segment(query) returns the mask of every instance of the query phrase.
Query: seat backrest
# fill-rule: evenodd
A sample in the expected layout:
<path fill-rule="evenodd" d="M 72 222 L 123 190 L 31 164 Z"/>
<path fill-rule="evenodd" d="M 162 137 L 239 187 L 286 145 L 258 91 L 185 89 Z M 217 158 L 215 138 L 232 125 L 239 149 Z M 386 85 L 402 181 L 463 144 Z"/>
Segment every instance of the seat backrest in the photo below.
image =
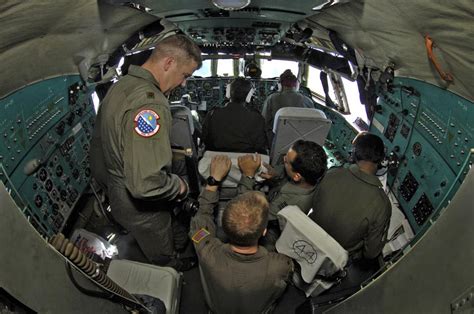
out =
<path fill-rule="evenodd" d="M 180 105 L 171 105 L 170 109 L 173 121 L 172 120 L 171 137 L 171 146 L 178 146 L 184 149 L 192 149 L 193 154 L 197 154 L 196 149 L 193 138 L 194 131 L 194 127 L 193 118 L 190 109 L 184 106 Z"/>
<path fill-rule="evenodd" d="M 193 135 L 195 130 L 194 126 L 193 117 L 190 109 L 182 105 L 171 105 L 170 109 L 172 116 L 172 124 L 170 137 L 171 139 L 171 146 L 179 149 L 173 151 L 173 173 L 174 173 L 186 178 L 189 184 L 189 188 L 190 196 L 195 197 L 200 193 L 199 175 L 197 167 L 198 163 L 198 155 L 199 155 Z"/>
<path fill-rule="evenodd" d="M 323 111 L 312 108 L 305 108 L 285 107 L 278 110 L 275 116 L 273 128 L 274 138 L 270 156 L 271 164 L 274 165 L 281 163 L 281 156 L 283 156 L 295 141 L 300 139 L 314 142 L 323 146 L 332 123 L 326 116 Z"/>
<path fill-rule="evenodd" d="M 111 260 L 107 273 L 112 280 L 132 294 L 145 295 L 153 297 L 162 301 L 166 308 L 166 314 L 179 314 L 179 304 L 181 293 L 182 279 L 182 275 L 174 269 L 170 267 L 164 267 L 127 260 Z"/>
<path fill-rule="evenodd" d="M 348 252 L 335 240 L 296 206 L 287 206 L 278 213 L 279 218 L 285 219 L 286 223 L 282 233 L 276 244 L 277 251 L 294 259 L 301 267 L 301 277 L 305 283 L 294 282 L 296 285 L 304 290 L 307 295 L 315 295 L 314 292 L 318 294 L 332 286 L 333 282 L 328 281 L 320 278 L 329 278 L 344 268 L 348 260 Z"/>
<path fill-rule="evenodd" d="M 225 188 L 236 188 L 241 177 L 241 172 L 238 166 L 238 157 L 243 156 L 248 154 L 246 153 L 225 152 L 211 151 L 206 151 L 203 156 L 199 163 L 199 173 L 206 179 L 210 174 L 210 164 L 213 157 L 217 155 L 225 155 L 229 157 L 232 161 L 232 165 L 229 173 L 224 181 L 221 186 Z M 269 155 L 260 155 L 262 162 L 269 163 Z M 257 172 L 256 179 L 259 180 L 258 174 L 261 173 L 264 168 L 262 166 Z"/>

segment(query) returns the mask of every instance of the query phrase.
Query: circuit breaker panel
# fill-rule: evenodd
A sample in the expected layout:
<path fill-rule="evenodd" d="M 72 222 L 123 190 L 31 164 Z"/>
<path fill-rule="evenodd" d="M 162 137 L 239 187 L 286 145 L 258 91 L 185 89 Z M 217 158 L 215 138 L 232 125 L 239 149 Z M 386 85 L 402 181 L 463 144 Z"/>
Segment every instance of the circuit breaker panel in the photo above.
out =
<path fill-rule="evenodd" d="M 25 87 L 11 94 L 0 101 L 0 135 L 2 139 L 0 147 L 0 177 L 12 196 L 27 218 L 40 234 L 48 236 L 62 230 L 74 206 L 89 183 L 90 175 L 88 152 L 95 117 L 95 113 L 91 99 L 91 93 L 81 81 L 79 76 L 64 76 L 46 80 Z"/>

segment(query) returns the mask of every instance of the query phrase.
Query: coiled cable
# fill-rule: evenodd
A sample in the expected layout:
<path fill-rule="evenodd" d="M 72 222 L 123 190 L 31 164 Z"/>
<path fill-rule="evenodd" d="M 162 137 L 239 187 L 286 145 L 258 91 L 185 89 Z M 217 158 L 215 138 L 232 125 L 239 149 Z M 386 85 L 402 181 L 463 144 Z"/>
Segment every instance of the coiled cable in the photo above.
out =
<path fill-rule="evenodd" d="M 51 245 L 71 262 L 96 282 L 110 291 L 129 301 L 135 302 L 137 306 L 142 304 L 132 295 L 112 280 L 101 270 L 97 264 L 90 259 L 61 233 L 53 236 L 50 240 Z M 76 282 L 75 285 L 77 287 Z"/>

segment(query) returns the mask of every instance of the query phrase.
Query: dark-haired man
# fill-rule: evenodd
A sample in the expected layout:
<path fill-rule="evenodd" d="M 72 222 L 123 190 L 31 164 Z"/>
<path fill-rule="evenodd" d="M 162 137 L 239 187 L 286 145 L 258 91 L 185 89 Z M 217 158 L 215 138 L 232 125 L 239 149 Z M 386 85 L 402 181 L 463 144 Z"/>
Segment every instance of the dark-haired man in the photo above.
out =
<path fill-rule="evenodd" d="M 245 106 L 246 101 L 250 101 L 249 93 L 252 93 L 252 86 L 249 80 L 242 78 L 236 78 L 230 85 L 230 101 L 223 107 L 217 107 L 208 113 L 203 123 L 202 132 L 202 137 L 207 149 L 212 151 L 235 152 L 251 153 L 258 152 L 266 155 L 268 146 L 265 131 L 265 125 L 264 120 L 258 112 L 247 109 Z"/>
<path fill-rule="evenodd" d="M 311 99 L 299 92 L 299 83 L 297 77 L 287 68 L 280 76 L 279 84 L 281 86 L 279 91 L 268 96 L 263 105 L 262 114 L 265 120 L 266 131 L 270 146 L 273 138 L 273 127 L 275 115 L 278 110 L 284 107 L 291 107 L 314 108 L 313 102 Z"/>
<path fill-rule="evenodd" d="M 146 62 L 141 66 L 130 66 L 128 73 L 110 88 L 99 109 L 91 145 L 91 168 L 94 178 L 107 188 L 113 218 L 127 230 L 136 240 L 146 257 L 153 263 L 172 266 L 181 269 L 187 268 L 177 257 L 176 244 L 184 246 L 183 241 L 175 241 L 181 237 L 172 236 L 176 225 L 170 210 L 170 203 L 187 195 L 187 185 L 179 176 L 170 173 L 172 157 L 170 142 L 171 114 L 166 96 L 175 88 L 182 84 L 201 64 L 201 55 L 198 46 L 189 38 L 183 35 L 175 35 L 166 38 L 159 42 Z"/>
<path fill-rule="evenodd" d="M 330 169 L 319 184 L 314 196 L 313 211 L 310 217 L 348 251 L 352 259 L 372 259 L 377 257 L 381 252 L 385 243 L 391 215 L 391 204 L 383 189 L 382 184 L 375 174 L 381 161 L 384 157 L 384 145 L 382 140 L 374 134 L 363 132 L 356 136 L 353 142 L 352 156 L 355 163 L 346 168 L 342 167 Z"/>
<path fill-rule="evenodd" d="M 273 221 L 280 210 L 288 205 L 297 205 L 303 212 L 308 213 L 312 206 L 313 195 L 317 183 L 324 174 L 327 166 L 327 157 L 323 148 L 316 143 L 309 141 L 297 140 L 290 148 L 284 158 L 284 167 L 274 169 L 266 163 L 265 166 L 268 170 L 267 174 L 262 172 L 261 176 L 269 180 L 277 181 L 276 187 L 269 192 L 270 210 L 269 219 Z M 239 183 L 239 191 L 242 192 L 252 190 L 255 185 L 255 174 L 260 165 L 261 160 L 260 156 L 247 155 L 239 158 L 238 163 L 243 175 Z"/>
<path fill-rule="evenodd" d="M 293 264 L 290 258 L 281 254 L 268 252 L 265 248 L 258 245 L 259 238 L 265 234 L 268 215 L 268 203 L 264 195 L 259 192 L 251 191 L 238 196 L 227 204 L 222 216 L 222 227 L 229 241 L 228 245 L 223 243 L 216 237 L 216 226 L 214 222 L 214 208 L 219 201 L 218 184 L 212 186 L 208 183 L 199 198 L 200 208 L 191 222 L 191 228 L 190 235 L 196 249 L 200 265 L 203 284 L 208 304 L 213 313 L 269 313 L 274 306 L 276 301 L 284 292 L 293 270 Z M 213 179 L 218 182 L 224 178 L 230 170 L 231 162 L 227 156 L 214 156 L 211 162 L 210 174 Z"/>
<path fill-rule="evenodd" d="M 270 190 L 268 197 L 270 203 L 269 224 L 268 223 L 269 231 L 266 240 L 266 244 L 270 249 L 278 237 L 283 224 L 278 225 L 277 214 L 280 210 L 289 205 L 297 205 L 304 213 L 308 213 L 312 206 L 313 197 L 317 184 L 324 174 L 327 167 L 327 157 L 323 148 L 316 143 L 310 141 L 298 140 L 292 146 L 284 157 L 284 172 L 282 168 L 272 169 L 267 163 L 265 166 L 269 171 L 265 174 L 259 175 L 267 179 L 273 181 L 275 187 Z M 243 175 L 239 183 L 239 193 L 250 190 L 255 187 L 255 174 L 260 165 L 260 156 L 245 155 L 239 158 L 238 163 Z"/>

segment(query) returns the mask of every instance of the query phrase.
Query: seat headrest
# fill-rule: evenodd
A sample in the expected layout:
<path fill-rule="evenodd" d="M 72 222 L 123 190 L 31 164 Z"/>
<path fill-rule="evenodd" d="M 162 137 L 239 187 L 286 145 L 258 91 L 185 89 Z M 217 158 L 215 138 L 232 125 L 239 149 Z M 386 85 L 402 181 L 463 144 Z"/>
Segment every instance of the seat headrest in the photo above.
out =
<path fill-rule="evenodd" d="M 273 128 L 273 132 L 276 133 L 279 119 L 287 119 L 316 120 L 328 120 L 324 112 L 318 109 L 312 108 L 287 107 L 283 107 L 278 110 L 275 115 L 274 123 Z"/>
<path fill-rule="evenodd" d="M 277 214 L 286 220 L 286 225 L 281 235 L 276 244 L 277 251 L 293 258 L 301 265 L 301 276 L 305 282 L 311 283 L 316 274 L 329 275 L 343 268 L 346 264 L 348 260 L 348 252 L 334 239 L 318 225 L 301 211 L 298 206 L 286 206 Z"/>

